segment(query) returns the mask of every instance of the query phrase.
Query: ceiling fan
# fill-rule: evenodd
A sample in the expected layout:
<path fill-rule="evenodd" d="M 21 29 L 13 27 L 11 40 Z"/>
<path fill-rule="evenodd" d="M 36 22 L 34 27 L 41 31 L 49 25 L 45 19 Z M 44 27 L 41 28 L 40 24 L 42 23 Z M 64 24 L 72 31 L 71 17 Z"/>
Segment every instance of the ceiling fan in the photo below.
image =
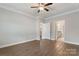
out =
<path fill-rule="evenodd" d="M 30 7 L 33 8 L 37 8 L 39 10 L 37 11 L 38 13 L 42 10 L 49 11 L 48 6 L 54 4 L 52 3 L 39 3 L 33 6 Z"/>

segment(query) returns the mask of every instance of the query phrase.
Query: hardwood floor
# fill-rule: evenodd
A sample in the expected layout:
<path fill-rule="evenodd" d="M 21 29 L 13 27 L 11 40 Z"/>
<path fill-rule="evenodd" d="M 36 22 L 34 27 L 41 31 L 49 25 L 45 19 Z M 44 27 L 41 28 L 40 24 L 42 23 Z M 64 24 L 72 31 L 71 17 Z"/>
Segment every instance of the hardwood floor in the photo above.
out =
<path fill-rule="evenodd" d="M 68 56 L 73 56 L 71 55 L 78 56 L 79 54 L 79 45 L 76 45 L 62 42 L 57 42 L 54 40 L 44 40 L 38 41 L 40 40 L 36 40 L 32 41 L 20 44 L 8 47 L 4 48 L 1 48 L 0 51 L 0 55 L 3 56 L 65 56 L 63 55 Z"/>

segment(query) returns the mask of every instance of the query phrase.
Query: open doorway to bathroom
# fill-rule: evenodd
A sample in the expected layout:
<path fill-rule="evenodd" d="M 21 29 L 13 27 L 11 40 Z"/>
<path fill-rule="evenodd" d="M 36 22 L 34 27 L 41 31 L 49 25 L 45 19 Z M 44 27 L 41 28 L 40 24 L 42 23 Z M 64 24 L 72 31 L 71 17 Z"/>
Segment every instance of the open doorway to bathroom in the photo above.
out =
<path fill-rule="evenodd" d="M 64 40 L 65 32 L 65 20 L 59 20 L 55 22 L 55 40 L 59 40 L 63 41 Z"/>

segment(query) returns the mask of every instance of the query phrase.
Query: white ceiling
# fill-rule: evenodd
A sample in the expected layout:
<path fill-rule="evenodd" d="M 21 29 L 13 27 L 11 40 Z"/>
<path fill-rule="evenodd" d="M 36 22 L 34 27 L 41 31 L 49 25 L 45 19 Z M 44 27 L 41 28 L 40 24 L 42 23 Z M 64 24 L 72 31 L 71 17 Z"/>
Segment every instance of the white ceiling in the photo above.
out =
<path fill-rule="evenodd" d="M 0 7 L 3 8 L 10 10 L 13 10 L 11 11 L 16 10 L 18 13 L 18 11 L 23 14 L 28 15 L 34 17 L 41 15 L 39 16 L 44 17 L 48 17 L 52 16 L 66 12 L 73 11 L 71 10 L 79 9 L 79 3 L 54 3 L 53 5 L 49 6 L 49 10 L 51 10 L 49 12 L 43 11 L 41 11 L 38 15 L 37 11 L 38 9 L 29 8 L 33 5 L 35 4 L 33 3 L 34 4 L 30 3 L 0 3 Z"/>

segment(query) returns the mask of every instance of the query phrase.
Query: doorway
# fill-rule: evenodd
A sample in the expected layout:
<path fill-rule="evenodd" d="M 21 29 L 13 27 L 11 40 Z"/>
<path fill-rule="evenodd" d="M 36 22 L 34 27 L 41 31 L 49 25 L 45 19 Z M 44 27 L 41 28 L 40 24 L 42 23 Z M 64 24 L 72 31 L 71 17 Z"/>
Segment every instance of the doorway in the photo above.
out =
<path fill-rule="evenodd" d="M 55 33 L 55 39 L 58 40 L 62 40 L 63 41 L 64 40 L 65 32 L 65 20 L 59 20 L 55 22 L 55 31 L 56 35 Z"/>
<path fill-rule="evenodd" d="M 40 28 L 41 34 L 40 32 L 41 38 L 40 36 L 41 40 L 47 39 L 50 40 L 51 39 L 50 36 L 51 36 L 50 33 L 50 23 L 40 23 Z"/>
<path fill-rule="evenodd" d="M 51 36 L 51 32 L 50 28 L 51 24 L 49 23 L 45 23 L 41 22 L 40 25 L 40 47 L 44 48 L 48 48 L 50 45 Z"/>

